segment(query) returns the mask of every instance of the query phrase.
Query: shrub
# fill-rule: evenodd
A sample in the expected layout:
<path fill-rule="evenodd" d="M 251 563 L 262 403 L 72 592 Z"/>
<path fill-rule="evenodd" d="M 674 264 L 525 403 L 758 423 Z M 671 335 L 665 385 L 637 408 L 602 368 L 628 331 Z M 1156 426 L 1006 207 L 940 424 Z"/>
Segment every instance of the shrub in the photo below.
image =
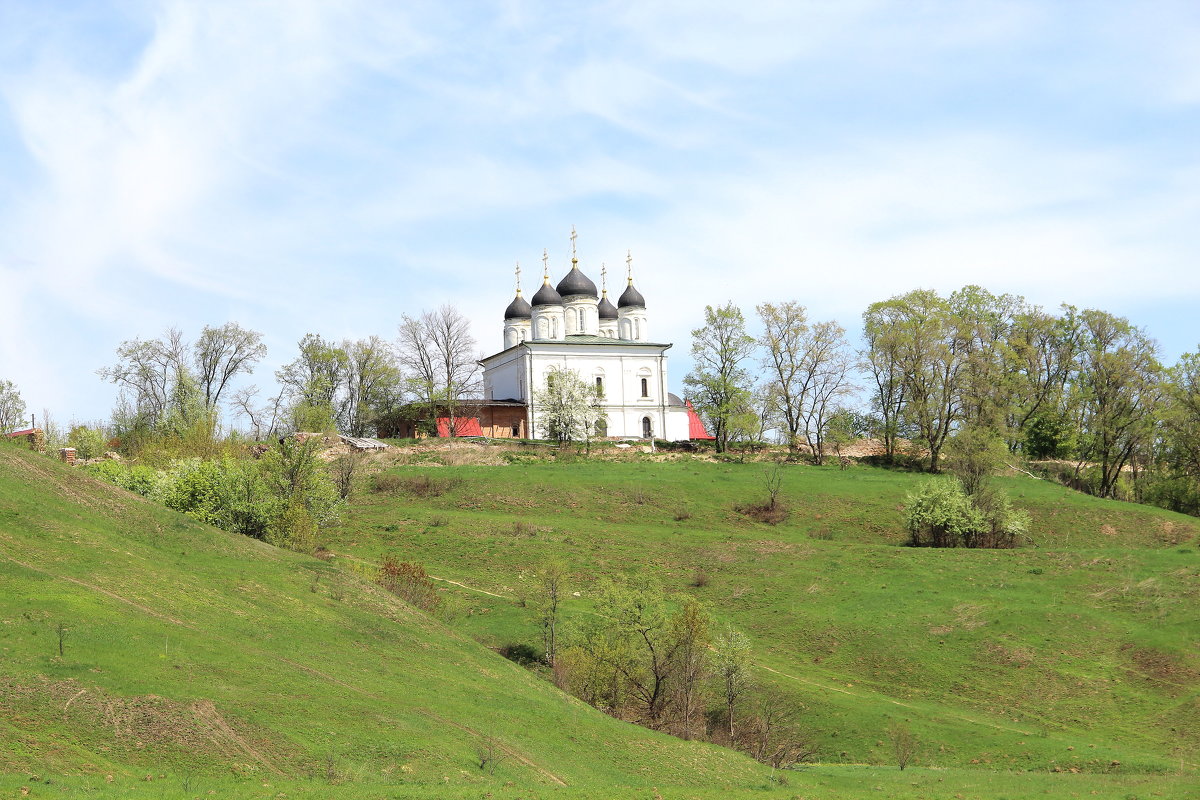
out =
<path fill-rule="evenodd" d="M 1027 513 L 1013 508 L 1007 498 L 993 492 L 982 492 L 974 498 L 969 498 L 958 480 L 936 479 L 928 482 L 917 491 L 908 496 L 905 512 L 906 524 L 910 533 L 910 544 L 914 546 L 991 548 L 1012 547 L 1017 538 L 1028 534 L 1030 519 Z"/>
<path fill-rule="evenodd" d="M 421 565 L 415 562 L 401 562 L 390 556 L 383 556 L 376 581 L 383 588 L 414 606 L 430 613 L 437 611 L 442 605 L 442 601 L 432 580 Z"/>
<path fill-rule="evenodd" d="M 305 553 L 312 552 L 316 546 L 317 525 L 301 500 L 297 499 L 287 504 L 282 513 L 271 519 L 266 529 L 264 538 L 269 543 L 279 547 Z"/>
<path fill-rule="evenodd" d="M 394 493 L 400 490 L 402 483 L 401 476 L 389 473 L 376 474 L 372 477 L 371 486 L 372 490 L 378 493 Z"/>
<path fill-rule="evenodd" d="M 410 495 L 421 498 L 438 497 L 450 491 L 459 483 L 459 479 L 452 477 L 434 477 L 424 474 L 407 477 L 403 484 L 404 490 Z"/>
<path fill-rule="evenodd" d="M 543 657 L 535 648 L 530 645 L 522 643 L 516 643 L 503 646 L 498 650 L 499 654 L 507 659 L 524 666 L 541 662 Z"/>

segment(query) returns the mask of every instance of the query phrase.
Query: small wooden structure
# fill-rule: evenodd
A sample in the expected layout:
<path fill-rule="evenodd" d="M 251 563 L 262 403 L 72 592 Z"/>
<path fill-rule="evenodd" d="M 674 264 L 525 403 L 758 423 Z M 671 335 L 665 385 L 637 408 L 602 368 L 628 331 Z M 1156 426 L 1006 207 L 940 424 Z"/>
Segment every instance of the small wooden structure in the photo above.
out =
<path fill-rule="evenodd" d="M 24 438 L 27 442 L 29 448 L 38 452 L 45 452 L 45 434 L 43 429 L 37 428 L 31 428 L 19 431 L 15 431 L 5 435 L 10 439 L 19 439 Z"/>
<path fill-rule="evenodd" d="M 346 435 L 341 435 L 340 438 L 342 442 L 350 446 L 352 449 L 360 451 L 379 450 L 386 449 L 389 445 L 376 439 L 361 437 L 354 437 Z"/>

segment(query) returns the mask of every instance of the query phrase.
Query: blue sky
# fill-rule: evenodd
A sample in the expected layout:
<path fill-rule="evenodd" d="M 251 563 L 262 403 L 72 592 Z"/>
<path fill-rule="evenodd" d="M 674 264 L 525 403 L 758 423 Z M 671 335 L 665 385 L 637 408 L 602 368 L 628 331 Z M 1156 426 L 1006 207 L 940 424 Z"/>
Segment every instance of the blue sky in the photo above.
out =
<path fill-rule="evenodd" d="M 569 231 L 576 225 L 582 266 L 596 280 L 603 260 L 619 278 L 629 249 L 655 339 L 674 342 L 670 377 L 676 391 L 688 369 L 689 330 L 701 323 L 704 304 L 800 300 L 814 319 L 838 319 L 857 338 L 861 312 L 869 303 L 921 286 L 947 292 L 972 282 L 1053 308 L 1063 301 L 1125 315 L 1160 341 L 1166 361 L 1198 346 L 1200 288 L 1200 4 L 1193 2 L 859 2 L 373 2 L 297 0 L 63 2 L 0 0 L 0 377 L 16 381 L 32 411 L 50 410 L 60 422 L 107 417 L 116 392 L 94 375 L 122 340 L 234 320 L 264 333 L 271 355 L 251 380 L 266 386 L 306 331 L 335 339 L 393 335 L 400 315 L 455 302 L 472 320 L 481 351 L 497 351 L 517 259 L 532 290 L 547 247 L 556 281 L 569 267 Z"/>

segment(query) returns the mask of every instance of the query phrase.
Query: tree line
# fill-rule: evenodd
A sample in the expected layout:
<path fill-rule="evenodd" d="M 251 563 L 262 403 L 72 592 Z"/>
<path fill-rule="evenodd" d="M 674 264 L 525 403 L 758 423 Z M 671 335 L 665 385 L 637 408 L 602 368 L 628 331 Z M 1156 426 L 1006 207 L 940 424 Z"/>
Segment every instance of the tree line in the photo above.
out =
<path fill-rule="evenodd" d="M 157 338 L 128 340 L 117 346 L 115 363 L 97 371 L 101 377 L 117 386 L 120 394 L 111 418 L 111 436 L 128 452 L 135 452 L 148 440 L 172 437 L 197 444 L 216 439 L 223 422 L 238 423 L 253 441 L 271 439 L 285 432 L 338 430 L 354 436 L 366 436 L 394 428 L 399 415 L 417 420 L 421 426 L 433 432 L 437 416 L 456 416 L 479 388 L 478 353 L 466 319 L 451 305 L 414 316 L 404 315 L 392 340 L 373 335 L 362 339 L 335 341 L 311 332 L 298 341 L 296 357 L 275 371 L 276 387 L 265 391 L 257 385 L 237 385 L 267 357 L 261 334 L 232 322 L 216 327 L 206 326 L 193 342 L 173 327 Z M 192 454 L 207 455 L 201 446 L 186 448 Z"/>
<path fill-rule="evenodd" d="M 862 347 L 855 351 L 836 322 L 809 323 L 804 307 L 793 302 L 757 306 L 761 335 L 749 336 L 743 314 L 733 303 L 705 309 L 705 325 L 693 331 L 694 370 L 685 381 L 693 402 L 710 423 L 718 450 L 777 431 L 793 451 L 803 451 L 820 464 L 831 446 L 860 434 L 878 438 L 886 461 L 913 460 L 932 473 L 942 470 L 947 444 L 959 436 L 994 438 L 1010 458 L 1055 463 L 1045 468 L 1070 485 L 1097 495 L 1150 502 L 1195 515 L 1200 511 L 1200 355 L 1187 353 L 1173 366 L 1161 363 L 1158 344 L 1141 328 L 1110 312 L 1064 305 L 1053 313 L 1010 294 L 997 295 L 975 285 L 945 295 L 919 289 L 871 304 L 863 314 Z"/>

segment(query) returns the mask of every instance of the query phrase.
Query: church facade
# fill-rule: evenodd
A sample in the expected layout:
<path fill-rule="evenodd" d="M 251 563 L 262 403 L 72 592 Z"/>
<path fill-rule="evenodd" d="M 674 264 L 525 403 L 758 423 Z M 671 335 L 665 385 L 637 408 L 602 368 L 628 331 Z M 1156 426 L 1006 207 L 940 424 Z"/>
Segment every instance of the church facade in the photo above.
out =
<path fill-rule="evenodd" d="M 542 285 L 529 302 L 523 297 L 518 280 L 516 295 L 504 312 L 503 350 L 482 359 L 485 406 L 522 405 L 526 413 L 521 435 L 541 436 L 543 429 L 535 396 L 546 387 L 546 374 L 553 368 L 572 370 L 599 389 L 602 399 L 602 417 L 595 430 L 596 437 L 683 440 L 689 439 L 689 411 L 681 399 L 668 392 L 667 353 L 672 344 L 653 342 L 649 337 L 646 301 L 634 285 L 630 268 L 625 289 L 615 305 L 609 300 L 606 285 L 598 292 L 595 284 L 583 273 L 573 252 L 571 269 L 556 286 L 550 282 L 547 256 Z"/>

